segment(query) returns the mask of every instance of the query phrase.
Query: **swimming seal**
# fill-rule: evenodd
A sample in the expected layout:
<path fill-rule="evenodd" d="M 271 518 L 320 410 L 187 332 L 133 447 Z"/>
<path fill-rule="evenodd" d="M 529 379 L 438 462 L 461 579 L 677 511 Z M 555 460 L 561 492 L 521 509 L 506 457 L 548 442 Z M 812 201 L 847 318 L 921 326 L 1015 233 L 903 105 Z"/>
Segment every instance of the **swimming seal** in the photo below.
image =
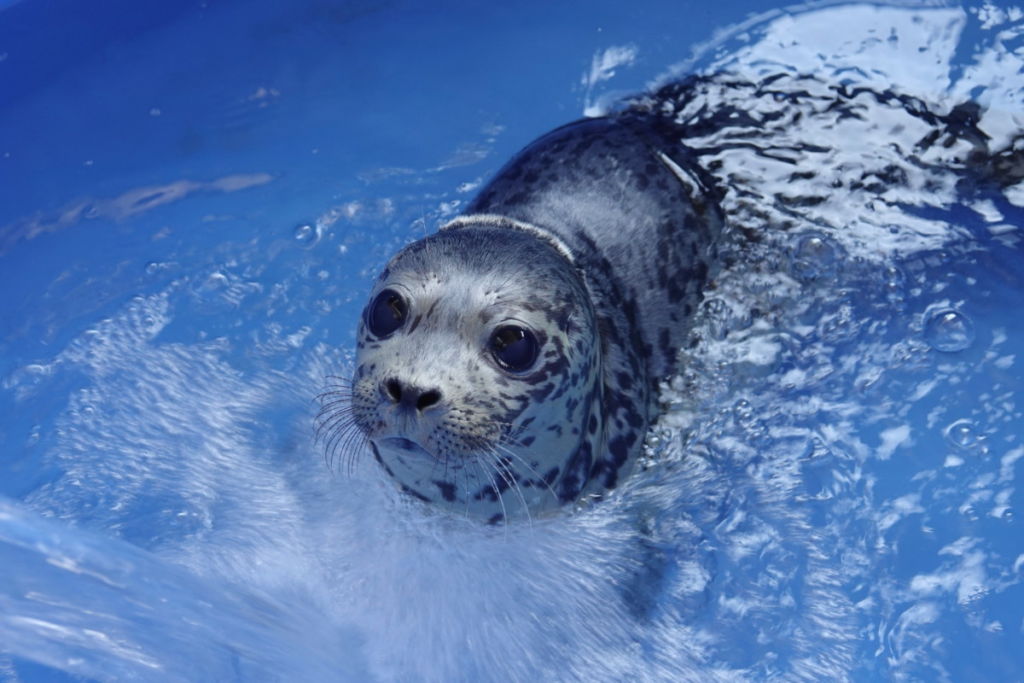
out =
<path fill-rule="evenodd" d="M 920 100 L 900 94 L 832 84 L 810 76 L 779 74 L 754 83 L 726 75 L 688 78 L 628 101 L 613 115 L 571 123 L 536 140 L 505 165 L 460 216 L 433 235 L 407 246 L 390 261 L 374 286 L 360 325 L 349 415 L 341 415 L 367 439 L 378 462 L 403 490 L 418 499 L 492 522 L 542 513 L 614 488 L 631 470 L 654 412 L 657 381 L 674 374 L 676 353 L 684 346 L 691 318 L 715 272 L 724 212 L 729 215 L 730 260 L 756 258 L 754 244 L 809 227 L 857 240 L 844 226 L 857 206 L 874 210 L 856 219 L 888 236 L 893 225 L 888 216 L 913 198 L 922 205 L 957 188 L 1005 187 L 1022 181 L 1024 135 L 1017 135 L 1001 152 L 989 149 L 979 107 L 967 101 L 938 114 Z M 765 258 L 762 268 L 779 268 L 778 261 Z M 912 220 L 906 212 L 891 216 L 894 221 Z"/>
<path fill-rule="evenodd" d="M 710 269 L 712 244 L 721 223 L 711 192 L 672 128 L 651 116 L 595 118 L 568 124 L 533 142 L 503 167 L 461 215 L 434 234 L 405 247 L 387 264 L 374 286 L 359 327 L 355 373 L 352 382 L 352 416 L 384 470 L 411 496 L 490 522 L 535 515 L 614 488 L 632 469 L 654 411 L 657 381 L 672 373 L 676 355 Z"/>

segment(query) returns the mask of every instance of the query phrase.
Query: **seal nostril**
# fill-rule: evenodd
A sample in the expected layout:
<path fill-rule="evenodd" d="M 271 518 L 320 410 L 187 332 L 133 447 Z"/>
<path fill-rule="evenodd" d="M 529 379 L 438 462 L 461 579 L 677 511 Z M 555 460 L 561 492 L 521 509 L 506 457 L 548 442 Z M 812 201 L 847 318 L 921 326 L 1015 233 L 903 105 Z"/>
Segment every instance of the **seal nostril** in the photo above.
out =
<path fill-rule="evenodd" d="M 390 379 L 385 382 L 385 391 L 395 404 L 400 403 L 402 398 L 402 390 L 401 383 L 395 379 Z"/>
<path fill-rule="evenodd" d="M 419 397 L 416 403 L 417 409 L 421 411 L 437 403 L 440 399 L 440 393 L 435 390 L 430 390 L 422 393 Z"/>

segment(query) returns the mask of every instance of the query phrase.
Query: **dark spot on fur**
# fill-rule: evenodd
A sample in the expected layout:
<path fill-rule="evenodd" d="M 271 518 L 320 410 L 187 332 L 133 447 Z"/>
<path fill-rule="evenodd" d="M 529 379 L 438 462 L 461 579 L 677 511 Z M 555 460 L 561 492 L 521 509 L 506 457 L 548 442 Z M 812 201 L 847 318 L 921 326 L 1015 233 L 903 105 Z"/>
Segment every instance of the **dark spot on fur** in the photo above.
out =
<path fill-rule="evenodd" d="M 445 481 L 435 480 L 433 483 L 437 486 L 446 502 L 453 502 L 455 499 L 455 495 L 456 489 L 454 484 Z"/>
<path fill-rule="evenodd" d="M 401 487 L 402 491 L 424 502 L 430 503 L 432 500 L 421 493 L 403 484 Z"/>
<path fill-rule="evenodd" d="M 567 464 L 557 490 L 559 500 L 563 503 L 571 502 L 577 498 L 588 480 L 593 458 L 591 445 L 589 440 L 584 440 L 579 446 Z"/>
<path fill-rule="evenodd" d="M 616 375 L 618 380 L 620 389 L 627 391 L 631 389 L 633 384 L 632 377 L 628 373 L 624 372 L 620 372 Z"/>
<path fill-rule="evenodd" d="M 376 461 L 382 466 L 385 471 L 390 477 L 394 478 L 395 476 L 393 472 L 390 468 L 383 460 L 380 455 L 376 445 L 371 442 L 370 445 Z"/>

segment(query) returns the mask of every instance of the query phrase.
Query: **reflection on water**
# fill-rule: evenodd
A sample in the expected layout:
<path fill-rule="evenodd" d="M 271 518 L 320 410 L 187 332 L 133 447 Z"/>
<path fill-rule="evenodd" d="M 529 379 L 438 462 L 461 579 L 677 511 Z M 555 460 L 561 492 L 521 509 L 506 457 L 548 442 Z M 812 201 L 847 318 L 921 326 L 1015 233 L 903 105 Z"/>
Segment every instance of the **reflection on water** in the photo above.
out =
<path fill-rule="evenodd" d="M 143 189 L 121 196 L 149 210 L 173 196 L 194 209 L 218 264 L 151 262 L 161 284 L 3 377 L 3 388 L 35 437 L 12 461 L 11 501 L 0 503 L 0 653 L 0 677 L 37 663 L 95 678 L 263 679 L 468 679 L 709 680 L 742 677 L 999 679 L 1015 673 L 1024 594 L 1015 484 L 1024 448 L 1020 441 L 1024 323 L 1013 315 L 1024 292 L 1021 246 L 1022 15 L 994 7 L 913 9 L 860 4 L 774 14 L 723 33 L 685 68 L 723 76 L 693 78 L 638 102 L 676 120 L 720 189 L 730 223 L 714 288 L 703 305 L 682 373 L 664 385 L 665 414 L 650 435 L 647 466 L 609 500 L 564 516 L 496 529 L 442 517 L 398 496 L 365 457 L 350 475 L 327 472 L 312 441 L 312 400 L 327 375 L 348 373 L 348 346 L 323 331 L 362 300 L 364 282 L 345 279 L 393 247 L 375 226 L 401 220 L 420 232 L 454 211 L 485 169 L 469 166 L 462 187 L 415 189 L 416 172 L 378 175 L 363 198 L 334 205 L 271 240 L 218 236 L 216 214 L 194 190 L 259 190 L 270 175 Z M 608 106 L 599 91 L 645 55 L 641 36 L 630 47 L 608 46 L 587 63 L 585 107 Z M 280 98 L 268 85 L 257 103 Z"/>
<path fill-rule="evenodd" d="M 71 205 L 61 208 L 56 216 L 33 216 L 2 227 L 3 240 L 0 244 L 0 255 L 10 251 L 19 241 L 32 239 L 43 233 L 56 231 L 77 226 L 84 220 L 104 218 L 117 221 L 121 221 L 171 202 L 179 201 L 198 191 L 234 192 L 260 186 L 272 181 L 272 177 L 265 173 L 228 175 L 208 182 L 181 180 L 159 186 L 147 186 L 134 189 L 114 198 L 79 201 Z"/>

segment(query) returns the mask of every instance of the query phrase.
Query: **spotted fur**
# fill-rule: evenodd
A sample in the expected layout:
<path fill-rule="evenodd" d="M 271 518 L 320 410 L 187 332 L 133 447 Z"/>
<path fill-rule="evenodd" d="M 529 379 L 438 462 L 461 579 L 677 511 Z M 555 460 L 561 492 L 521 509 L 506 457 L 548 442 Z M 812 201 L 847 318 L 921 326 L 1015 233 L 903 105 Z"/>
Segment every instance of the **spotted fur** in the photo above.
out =
<path fill-rule="evenodd" d="M 353 422 L 368 439 L 377 461 L 404 491 L 415 498 L 490 522 L 535 515 L 615 487 L 632 468 L 653 410 L 655 383 L 669 373 L 708 272 L 712 243 L 720 222 L 712 195 L 675 135 L 657 120 L 634 116 L 580 121 L 561 128 L 534 142 L 507 164 L 460 217 L 437 233 L 406 247 L 388 263 L 371 293 L 370 302 L 384 289 L 396 290 L 410 306 L 403 327 L 385 339 L 375 339 L 364 320 L 358 332 L 357 365 L 352 384 Z M 488 339 L 497 326 L 511 322 L 533 330 L 541 348 L 535 365 L 523 373 L 504 371 L 487 349 Z M 421 410 L 404 409 L 387 395 L 388 381 L 440 395 L 439 401 Z"/>

